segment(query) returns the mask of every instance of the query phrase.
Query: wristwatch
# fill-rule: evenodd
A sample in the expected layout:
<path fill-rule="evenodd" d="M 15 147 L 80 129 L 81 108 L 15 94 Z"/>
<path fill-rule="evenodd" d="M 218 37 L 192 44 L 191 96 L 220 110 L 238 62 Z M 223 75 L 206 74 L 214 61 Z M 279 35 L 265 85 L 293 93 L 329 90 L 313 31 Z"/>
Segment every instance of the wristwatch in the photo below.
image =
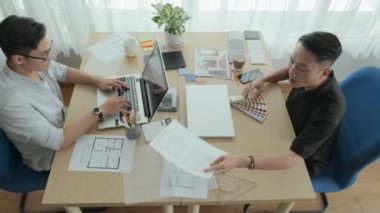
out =
<path fill-rule="evenodd" d="M 93 114 L 98 116 L 100 122 L 103 121 L 103 112 L 102 112 L 100 107 L 97 106 L 93 108 L 92 111 Z"/>

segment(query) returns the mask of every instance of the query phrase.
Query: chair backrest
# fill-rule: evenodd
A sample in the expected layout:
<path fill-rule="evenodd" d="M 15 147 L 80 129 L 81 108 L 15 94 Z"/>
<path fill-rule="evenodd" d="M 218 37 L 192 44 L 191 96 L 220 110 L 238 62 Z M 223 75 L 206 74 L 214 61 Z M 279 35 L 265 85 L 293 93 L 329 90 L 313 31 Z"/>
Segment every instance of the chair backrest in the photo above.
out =
<path fill-rule="evenodd" d="M 378 159 L 380 155 L 380 68 L 369 66 L 360 69 L 341 82 L 340 86 L 346 98 L 347 108 L 336 143 L 333 158 L 332 166 L 324 173 L 319 177 L 312 177 L 313 184 L 315 192 L 334 192 L 339 191 L 351 186 L 355 181 L 360 171 L 372 162 Z M 330 181 L 336 183 L 327 183 Z"/>
<path fill-rule="evenodd" d="M 16 164 L 20 163 L 21 159 L 21 158 L 19 153 L 14 146 L 8 139 L 5 133 L 0 128 L 0 188 L 6 188 L 5 186 L 10 183 L 11 180 L 16 167 Z"/>
<path fill-rule="evenodd" d="M 0 188 L 7 191 L 14 192 L 23 193 L 38 190 L 44 189 L 46 185 L 49 173 L 48 171 L 38 172 L 31 169 L 23 164 L 21 155 L 8 138 L 1 128 L 0 130 Z"/>

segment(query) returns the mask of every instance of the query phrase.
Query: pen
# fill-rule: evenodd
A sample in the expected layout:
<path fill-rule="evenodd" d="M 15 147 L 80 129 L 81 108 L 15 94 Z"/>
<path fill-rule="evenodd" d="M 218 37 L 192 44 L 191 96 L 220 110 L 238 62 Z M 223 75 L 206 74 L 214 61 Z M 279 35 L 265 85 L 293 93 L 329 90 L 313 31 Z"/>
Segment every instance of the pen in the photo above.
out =
<path fill-rule="evenodd" d="M 124 117 L 123 115 L 124 126 L 128 127 L 126 128 L 131 128 L 131 124 L 127 113 L 125 112 L 123 112 Z"/>
<path fill-rule="evenodd" d="M 138 114 L 138 110 L 135 110 L 134 113 L 134 117 L 133 115 L 134 119 L 134 123 L 132 124 L 136 125 L 137 123 L 138 116 L 137 118 Z"/>
<path fill-rule="evenodd" d="M 134 127 L 135 122 L 135 118 L 134 114 L 135 110 L 131 109 L 130 114 L 130 121 L 131 127 L 133 125 Z"/>

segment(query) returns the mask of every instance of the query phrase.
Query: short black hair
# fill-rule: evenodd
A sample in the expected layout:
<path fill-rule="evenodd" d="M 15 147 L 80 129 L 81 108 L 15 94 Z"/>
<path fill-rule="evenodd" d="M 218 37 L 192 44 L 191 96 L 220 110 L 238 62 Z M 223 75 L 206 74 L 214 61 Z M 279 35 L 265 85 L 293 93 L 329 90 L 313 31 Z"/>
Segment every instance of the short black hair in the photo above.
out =
<path fill-rule="evenodd" d="M 342 47 L 340 42 L 338 38 L 334 34 L 327 32 L 317 31 L 301 36 L 298 41 L 299 42 L 300 42 L 302 46 L 314 54 L 319 62 L 326 61 L 330 61 L 332 65 L 338 57 L 339 57 L 342 52 Z"/>
<path fill-rule="evenodd" d="M 28 17 L 20 17 L 15 15 L 11 15 L 6 18 L 0 23 L 0 46 L 2 50 L 8 59 L 9 60 L 12 55 L 21 54 L 28 55 L 30 51 L 37 48 L 39 43 L 45 36 L 46 31 L 46 27 L 41 23 L 37 22 L 33 19 Z"/>

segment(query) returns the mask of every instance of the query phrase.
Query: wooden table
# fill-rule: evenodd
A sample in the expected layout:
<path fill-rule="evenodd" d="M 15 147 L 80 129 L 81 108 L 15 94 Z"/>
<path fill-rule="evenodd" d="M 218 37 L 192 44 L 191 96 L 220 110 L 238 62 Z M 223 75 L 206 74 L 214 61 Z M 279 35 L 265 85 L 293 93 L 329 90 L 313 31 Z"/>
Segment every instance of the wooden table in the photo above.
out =
<path fill-rule="evenodd" d="M 288 149 L 295 135 L 278 84 L 266 84 L 264 94 L 268 105 L 269 115 L 264 123 L 260 123 L 233 108 L 232 113 L 236 136 L 232 138 L 207 138 L 206 141 L 234 155 L 245 156 L 252 154 L 256 156 L 278 153 Z M 43 204 L 62 206 L 124 206 L 123 175 L 118 173 L 84 172 L 72 172 L 67 170 L 73 148 L 73 146 L 56 153 L 43 199 Z M 230 176 L 237 177 L 244 180 L 253 181 L 259 185 L 254 189 L 226 203 L 279 203 L 278 212 L 287 212 L 291 207 L 293 201 L 309 199 L 314 199 L 315 195 L 304 163 L 299 163 L 291 169 L 283 171 L 250 171 L 246 169 L 236 169 L 229 173 Z M 228 33 L 185 33 L 185 43 L 180 49 L 184 55 L 189 71 L 194 71 L 195 48 L 227 48 Z M 96 102 L 96 87 L 76 84 L 67 115 L 66 122 L 71 122 L 92 109 Z M 157 113 L 153 119 L 157 120 L 169 116 L 186 125 L 185 90 L 186 83 L 183 76 L 179 76 L 175 70 L 167 72 L 170 86 L 177 89 L 179 97 L 179 109 L 177 113 Z M 214 191 L 209 191 L 208 199 L 167 198 L 143 204 L 146 205 L 217 205 L 221 203 Z M 142 52 L 138 57 L 124 60 L 119 70 L 118 75 L 137 72 L 143 70 Z M 201 78 L 209 84 L 224 84 L 228 86 L 229 95 L 239 95 L 244 87 L 236 80 L 224 80 L 212 78 Z M 265 73 L 272 72 L 271 61 L 267 54 L 267 65 L 253 65 L 246 63 L 244 70 L 259 68 Z M 125 133 L 122 129 L 105 130 L 99 131 L 94 127 L 88 134 L 112 134 L 121 135 Z M 111 33 L 92 33 L 87 45 L 88 47 Z M 84 68 L 91 54 L 86 50 L 80 69 Z M 147 145 L 141 136 L 137 141 L 138 146 Z M 162 33 L 156 33 L 153 37 L 160 37 L 164 41 Z M 137 35 L 142 33 L 133 33 Z"/>

